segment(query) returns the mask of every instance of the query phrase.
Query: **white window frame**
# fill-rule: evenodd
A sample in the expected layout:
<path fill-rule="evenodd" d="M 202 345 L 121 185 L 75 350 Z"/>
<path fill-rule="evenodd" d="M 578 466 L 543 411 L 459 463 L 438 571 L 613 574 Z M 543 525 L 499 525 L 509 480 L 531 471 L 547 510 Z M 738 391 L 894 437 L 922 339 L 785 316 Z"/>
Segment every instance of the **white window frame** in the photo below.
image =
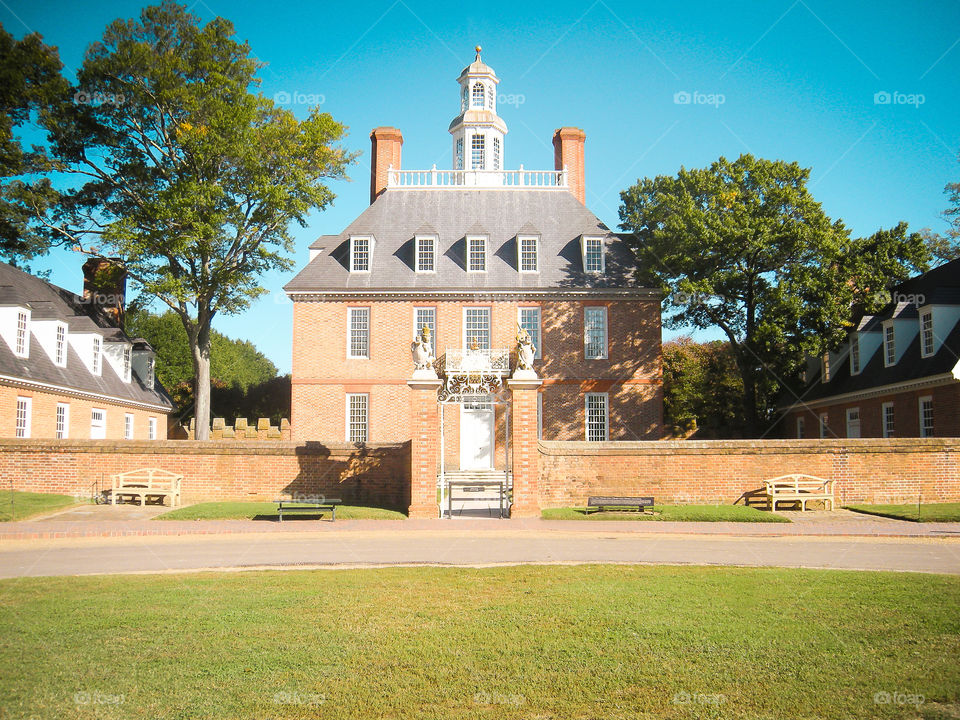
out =
<path fill-rule="evenodd" d="M 851 439 L 858 439 L 862 437 L 862 419 L 859 407 L 846 408 L 845 414 L 846 420 L 846 438 Z M 856 426 L 857 434 L 854 436 L 851 435 L 851 431 L 854 413 L 856 416 Z"/>
<path fill-rule="evenodd" d="M 607 306 L 585 306 L 583 314 L 584 332 L 584 358 L 588 360 L 608 359 L 608 347 L 609 327 Z M 588 317 L 595 314 L 599 314 L 603 321 L 602 329 L 603 333 L 602 342 L 602 349 L 600 354 L 591 354 L 591 326 L 588 321 Z"/>
<path fill-rule="evenodd" d="M 69 429 L 70 407 L 69 403 L 58 402 L 56 406 L 55 417 L 55 437 L 58 439 L 69 439 Z"/>
<path fill-rule="evenodd" d="M 370 359 L 371 353 L 371 341 L 372 313 L 370 306 L 352 306 L 348 307 L 347 320 L 346 355 L 348 359 Z M 354 354 L 354 345 L 353 341 L 354 331 L 354 315 L 362 312 L 366 314 L 365 342 L 366 348 L 366 354 Z"/>
<path fill-rule="evenodd" d="M 370 406 L 369 393 L 347 393 L 345 401 L 345 440 L 348 442 L 361 443 L 365 443 L 369 442 L 370 428 Z M 354 439 L 352 432 L 353 420 L 352 411 L 354 398 L 363 398 L 363 417 L 361 426 L 363 434 L 363 439 Z"/>
<path fill-rule="evenodd" d="M 923 438 L 934 437 L 935 435 L 933 395 L 928 395 L 918 398 L 918 418 L 919 436 Z M 926 403 L 929 403 L 929 415 L 930 423 L 928 427 L 924 423 L 925 415 L 924 411 Z"/>
<path fill-rule="evenodd" d="M 145 384 L 148 390 L 154 390 L 155 386 L 155 367 L 156 359 L 152 355 L 147 358 L 147 368 Z"/>
<path fill-rule="evenodd" d="M 536 312 L 536 322 L 535 335 L 532 339 L 535 347 L 535 359 L 542 359 L 542 314 L 540 306 L 518 306 L 517 321 L 518 325 L 527 329 L 524 323 L 524 313 Z"/>
<path fill-rule="evenodd" d="M 468 273 L 485 273 L 487 270 L 487 236 L 483 235 L 468 235 L 466 238 L 466 267 Z M 479 243 L 482 248 L 482 258 L 483 264 L 482 268 L 478 268 L 474 267 L 473 258 L 473 247 L 474 243 Z"/>
<path fill-rule="evenodd" d="M 486 154 L 485 135 L 478 133 L 471 136 L 470 153 L 470 170 L 484 170 L 486 162 Z M 479 157 L 479 163 L 476 161 Z"/>
<path fill-rule="evenodd" d="M 501 142 L 499 137 L 495 135 L 492 139 L 492 170 L 500 170 L 501 160 Z"/>
<path fill-rule="evenodd" d="M 919 316 L 921 349 L 921 358 L 927 358 L 932 357 L 935 353 L 935 340 L 933 314 L 932 308 L 920 312 Z"/>
<path fill-rule="evenodd" d="M 157 440 L 157 418 L 151 415 L 148 419 L 148 440 Z"/>
<path fill-rule="evenodd" d="M 483 311 L 486 316 L 487 324 L 486 330 L 487 338 L 487 348 L 492 347 L 492 306 L 467 306 L 463 308 L 462 318 L 463 322 L 462 328 L 463 346 L 464 350 L 471 347 L 471 339 L 468 335 L 468 319 L 469 311 L 479 310 Z"/>
<path fill-rule="evenodd" d="M 859 375 L 862 369 L 859 337 L 859 333 L 855 332 L 850 335 L 849 344 L 850 342 L 850 372 L 852 376 Z"/>
<path fill-rule="evenodd" d="M 133 413 L 124 413 L 124 440 L 133 440 L 135 435 L 135 417 Z"/>
<path fill-rule="evenodd" d="M 881 410 L 881 421 L 882 437 L 887 438 L 894 437 L 896 430 L 895 407 L 895 403 L 891 401 L 882 403 Z M 888 426 L 888 414 L 890 422 Z"/>
<path fill-rule="evenodd" d="M 819 437 L 823 439 L 827 438 L 829 427 L 829 417 L 828 413 L 819 413 Z"/>
<path fill-rule="evenodd" d="M 830 382 L 831 376 L 830 356 L 829 353 L 824 353 L 820 359 L 821 383 L 826 383 Z"/>
<path fill-rule="evenodd" d="M 487 91 L 485 86 L 481 81 L 477 81 L 470 87 L 470 108 L 484 110 L 486 105 L 486 95 Z"/>
<path fill-rule="evenodd" d="M 123 381 L 127 383 L 131 382 L 132 374 L 132 346 L 124 346 L 122 353 L 122 359 Z"/>
<path fill-rule="evenodd" d="M 415 272 L 423 274 L 436 274 L 438 238 L 434 235 L 417 235 L 415 238 Z M 430 250 L 430 267 L 425 269 L 421 267 L 421 260 L 424 256 L 424 246 L 429 243 Z"/>
<path fill-rule="evenodd" d="M 584 402 L 585 416 L 585 439 L 589 442 L 605 442 L 609 440 L 609 394 L 604 391 L 599 393 L 586 393 Z M 603 439 L 591 438 L 591 415 L 590 400 L 593 398 L 602 398 L 603 406 Z"/>
<path fill-rule="evenodd" d="M 350 236 L 350 273 L 369 273 L 372 263 L 372 258 L 374 243 L 373 237 L 368 235 Z M 366 263 L 365 267 L 359 267 L 358 264 L 357 248 L 359 241 L 366 241 Z"/>
<path fill-rule="evenodd" d="M 455 144 L 455 170 L 463 170 L 464 166 L 464 141 L 463 137 L 457 137 Z"/>
<path fill-rule="evenodd" d="M 106 435 L 107 413 L 106 409 L 100 408 L 91 408 L 90 431 L 90 439 L 105 439 Z M 99 413 L 100 423 L 96 423 L 95 419 Z"/>
<path fill-rule="evenodd" d="M 103 343 L 102 338 L 98 335 L 93 335 L 91 341 L 91 350 L 92 354 L 91 363 L 91 371 L 94 376 L 102 376 L 103 358 Z"/>
<path fill-rule="evenodd" d="M 17 396 L 15 408 L 15 438 L 27 439 L 31 437 L 32 413 L 32 398 L 24 396 Z"/>
<path fill-rule="evenodd" d="M 592 274 L 599 274 L 601 275 L 605 273 L 605 245 L 604 238 L 600 236 L 583 236 L 581 249 L 582 253 L 582 266 L 585 273 Z M 588 268 L 588 259 L 590 249 L 595 243 L 599 245 L 599 269 L 592 269 Z"/>
<path fill-rule="evenodd" d="M 15 321 L 14 350 L 14 356 L 21 358 L 28 358 L 30 347 L 30 321 L 29 313 L 24 310 L 18 310 Z"/>
<path fill-rule="evenodd" d="M 896 331 L 893 322 L 883 324 L 883 347 L 884 367 L 890 367 L 896 365 Z"/>
<path fill-rule="evenodd" d="M 431 343 L 433 346 L 435 356 L 437 353 L 436 341 L 437 331 L 437 306 L 414 306 L 413 311 L 413 333 L 414 337 L 419 336 L 423 326 L 426 322 L 420 319 L 419 316 L 422 311 L 431 311 L 433 315 L 433 325 L 431 328 Z"/>
<path fill-rule="evenodd" d="M 517 240 L 517 252 L 518 272 L 526 274 L 534 274 L 539 273 L 539 246 L 540 244 L 538 235 L 518 235 Z M 525 268 L 524 257 L 525 253 L 524 248 L 524 243 L 532 243 L 533 247 L 533 268 Z"/>
<path fill-rule="evenodd" d="M 67 333 L 68 330 L 66 325 L 62 323 L 58 323 L 55 328 L 54 351 L 54 362 L 56 366 L 63 368 L 67 366 L 67 350 L 68 346 Z"/>
<path fill-rule="evenodd" d="M 796 435 L 797 439 L 803 439 L 805 435 L 805 420 L 804 416 L 798 416 L 796 419 Z"/>

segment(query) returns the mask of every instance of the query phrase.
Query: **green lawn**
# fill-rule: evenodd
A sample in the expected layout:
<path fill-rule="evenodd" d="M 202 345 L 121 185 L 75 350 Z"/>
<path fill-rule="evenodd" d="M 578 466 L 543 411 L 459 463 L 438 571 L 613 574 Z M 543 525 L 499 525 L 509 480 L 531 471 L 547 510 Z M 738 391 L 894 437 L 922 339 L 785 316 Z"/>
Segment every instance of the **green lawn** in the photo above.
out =
<path fill-rule="evenodd" d="M 936 503 L 934 504 L 922 504 L 919 509 L 919 516 L 917 504 L 857 504 L 843 506 L 847 509 L 857 512 L 874 515 L 917 522 L 960 522 L 960 503 Z"/>
<path fill-rule="evenodd" d="M 191 520 L 277 518 L 277 504 L 273 502 L 208 502 L 189 506 L 159 515 L 154 519 L 167 520 Z M 339 519 L 405 519 L 407 515 L 398 511 L 374 507 L 338 505 L 335 516 Z M 315 516 L 302 514 L 288 516 L 288 520 L 293 522 Z M 330 513 L 323 513 L 326 518 Z"/>
<path fill-rule="evenodd" d="M 635 511 L 606 511 L 600 512 L 593 508 L 589 509 L 568 507 L 542 509 L 543 519 L 560 520 L 625 520 L 648 521 L 704 521 L 773 522 L 778 523 L 791 522 L 785 516 L 740 505 L 658 505 L 652 510 L 642 513 Z"/>
<path fill-rule="evenodd" d="M 612 566 L 525 566 L 505 568 L 413 568 L 15 579 L 0 582 L 0 718 L 77 718 L 188 719 L 201 718 L 540 718 L 731 718 L 736 719 L 955 718 L 960 709 L 960 578 L 922 574 L 732 568 Z"/>
<path fill-rule="evenodd" d="M 4 490 L 0 492 L 0 521 L 22 520 L 37 515 L 68 507 L 79 503 L 78 499 L 73 496 Z"/>

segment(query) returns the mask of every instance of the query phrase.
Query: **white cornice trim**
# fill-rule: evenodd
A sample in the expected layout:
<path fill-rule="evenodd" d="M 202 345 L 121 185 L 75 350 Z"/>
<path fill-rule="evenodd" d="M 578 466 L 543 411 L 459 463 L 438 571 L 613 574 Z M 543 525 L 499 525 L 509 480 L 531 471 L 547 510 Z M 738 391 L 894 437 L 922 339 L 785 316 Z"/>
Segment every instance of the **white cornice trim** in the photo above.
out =
<path fill-rule="evenodd" d="M 653 288 L 606 288 L 582 289 L 572 288 L 493 290 L 480 289 L 444 290 L 413 289 L 407 290 L 370 290 L 345 288 L 336 290 L 284 291 L 293 301 L 327 300 L 331 299 L 364 297 L 390 299 L 431 298 L 462 299 L 474 300 L 487 297 L 515 298 L 568 296 L 583 297 L 612 296 L 616 297 L 631 296 L 660 296 L 662 292 Z"/>
<path fill-rule="evenodd" d="M 77 398 L 99 400 L 106 402 L 144 409 L 155 410 L 168 414 L 173 411 L 171 407 L 135 401 L 129 399 L 89 392 L 57 385 L 10 376 L 0 375 L 0 382 L 8 383 L 17 387 L 36 389 L 43 391 L 51 391 Z"/>
<path fill-rule="evenodd" d="M 788 406 L 779 406 L 782 410 L 791 411 L 800 407 L 815 408 L 851 401 L 866 399 L 894 393 L 948 384 L 960 379 L 957 375 L 960 364 L 951 373 L 944 373 L 937 375 L 870 388 L 858 391 L 824 397 L 809 401 L 799 400 Z"/>

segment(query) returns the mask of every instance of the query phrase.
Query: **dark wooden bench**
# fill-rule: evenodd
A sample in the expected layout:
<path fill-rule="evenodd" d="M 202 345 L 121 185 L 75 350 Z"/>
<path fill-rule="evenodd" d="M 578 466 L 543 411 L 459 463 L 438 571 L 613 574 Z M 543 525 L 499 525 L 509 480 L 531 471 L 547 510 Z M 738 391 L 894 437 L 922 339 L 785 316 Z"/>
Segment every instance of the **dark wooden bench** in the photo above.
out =
<path fill-rule="evenodd" d="M 637 508 L 638 511 L 644 512 L 644 508 L 654 506 L 654 497 L 634 497 L 612 496 L 590 496 L 588 499 L 587 509 L 594 507 L 601 511 L 605 508 Z"/>
<path fill-rule="evenodd" d="M 343 502 L 339 499 L 324 499 L 318 502 L 299 500 L 278 500 L 278 517 L 280 522 L 282 522 L 284 513 L 297 513 L 321 514 L 326 511 L 329 511 L 331 515 L 331 522 L 335 521 L 335 514 L 336 504 Z"/>

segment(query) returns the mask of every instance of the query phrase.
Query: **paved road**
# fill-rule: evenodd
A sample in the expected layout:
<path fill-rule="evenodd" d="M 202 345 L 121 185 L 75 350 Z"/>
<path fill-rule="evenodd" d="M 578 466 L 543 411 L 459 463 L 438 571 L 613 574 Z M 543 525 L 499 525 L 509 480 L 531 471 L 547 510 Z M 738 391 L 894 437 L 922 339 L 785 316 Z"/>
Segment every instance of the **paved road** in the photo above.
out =
<path fill-rule="evenodd" d="M 960 540 L 940 538 L 743 537 L 602 532 L 522 531 L 489 531 L 477 534 L 466 529 L 447 531 L 341 531 L 190 536 L 162 536 L 9 541 L 0 546 L 0 577 L 42 576 L 225 569 L 335 567 L 434 564 L 439 565 L 487 565 L 521 563 L 647 563 L 801 567 L 906 571 L 960 574 Z"/>

